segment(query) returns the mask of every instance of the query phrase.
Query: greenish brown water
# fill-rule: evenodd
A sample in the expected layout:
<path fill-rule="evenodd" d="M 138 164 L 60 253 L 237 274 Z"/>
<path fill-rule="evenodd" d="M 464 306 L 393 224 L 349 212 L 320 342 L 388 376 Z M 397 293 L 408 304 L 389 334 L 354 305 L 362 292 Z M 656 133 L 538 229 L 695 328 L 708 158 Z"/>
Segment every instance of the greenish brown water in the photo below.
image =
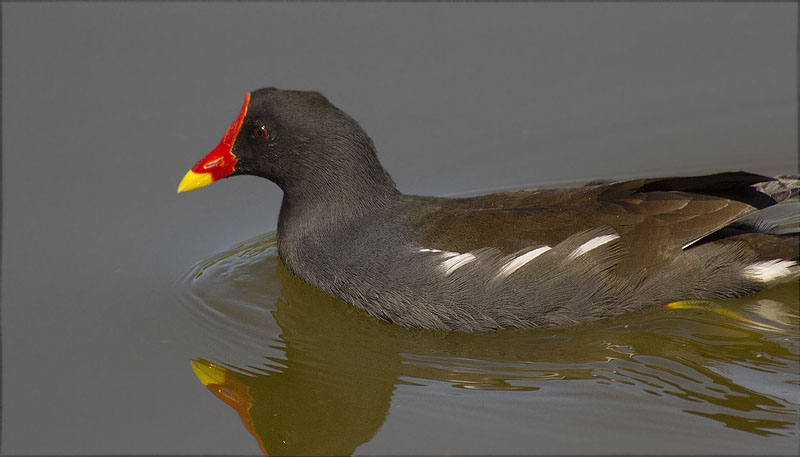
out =
<path fill-rule="evenodd" d="M 284 268 L 278 257 L 273 233 L 250 240 L 195 266 L 183 280 L 189 294 L 185 303 L 217 347 L 217 357 L 202 354 L 191 363 L 197 375 L 218 398 L 233 407 L 262 449 L 270 454 L 347 454 L 355 452 L 466 453 L 553 451 L 560 449 L 589 453 L 597 440 L 619 441 L 617 448 L 638 452 L 729 452 L 759 443 L 774 452 L 789 452 L 797 446 L 800 408 L 798 286 L 796 282 L 740 299 L 704 302 L 680 309 L 655 309 L 581 326 L 474 334 L 405 328 L 377 320 L 301 282 Z M 374 437 L 391 426 L 415 431 L 418 438 L 401 444 L 370 444 Z"/>
<path fill-rule="evenodd" d="M 375 141 L 380 159 L 404 193 L 451 196 L 468 190 L 578 183 L 601 179 L 686 175 L 742 170 L 769 175 L 797 173 L 797 2 L 541 2 L 476 3 L 118 2 L 2 2 L 2 265 L 0 269 L 2 376 L 0 455 L 255 455 L 260 451 L 251 429 L 272 453 L 332 450 L 374 454 L 564 454 L 677 453 L 797 454 L 797 289 L 781 289 L 717 306 L 777 330 L 706 309 L 656 310 L 584 327 L 470 336 L 395 328 L 321 296 L 284 274 L 265 234 L 250 256 L 232 255 L 193 278 L 217 253 L 238 251 L 237 244 L 276 228 L 282 192 L 270 182 L 253 177 L 230 178 L 190 194 L 174 194 L 181 176 L 219 141 L 247 92 L 264 86 L 319 91 L 358 121 Z M 190 360 L 203 358 L 225 368 L 222 393 L 236 411 L 199 383 Z"/>

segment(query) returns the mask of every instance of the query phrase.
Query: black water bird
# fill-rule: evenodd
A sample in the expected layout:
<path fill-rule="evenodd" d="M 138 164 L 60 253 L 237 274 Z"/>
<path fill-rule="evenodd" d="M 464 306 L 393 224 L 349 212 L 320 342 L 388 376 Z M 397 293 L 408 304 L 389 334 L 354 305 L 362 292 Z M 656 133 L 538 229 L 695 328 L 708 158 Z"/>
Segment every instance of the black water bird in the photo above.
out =
<path fill-rule="evenodd" d="M 703 176 L 644 179 L 563 189 L 521 190 L 467 198 L 443 198 L 402 194 L 378 160 L 372 140 L 353 118 L 334 106 L 320 93 L 267 88 L 251 92 L 218 146 L 189 171 L 179 185 L 178 192 L 193 190 L 230 175 L 257 175 L 275 182 L 284 191 L 277 231 L 280 257 L 288 270 L 306 282 L 377 317 L 402 325 L 465 331 L 482 331 L 579 323 L 685 299 L 737 297 L 798 277 L 798 234 L 776 234 L 767 227 L 741 218 L 798 194 L 798 176 L 767 177 L 740 171 Z"/>

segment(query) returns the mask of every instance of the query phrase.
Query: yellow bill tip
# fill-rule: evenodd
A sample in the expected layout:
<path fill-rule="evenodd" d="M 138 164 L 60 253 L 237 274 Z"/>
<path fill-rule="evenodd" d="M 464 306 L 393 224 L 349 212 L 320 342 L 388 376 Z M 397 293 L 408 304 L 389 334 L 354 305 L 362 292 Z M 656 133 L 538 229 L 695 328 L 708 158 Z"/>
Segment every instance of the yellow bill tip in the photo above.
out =
<path fill-rule="evenodd" d="M 192 359 L 190 362 L 194 372 L 203 385 L 207 386 L 212 385 L 222 385 L 225 380 L 226 370 L 212 363 L 202 359 Z"/>
<path fill-rule="evenodd" d="M 193 190 L 206 186 L 212 183 L 214 180 L 211 173 L 196 173 L 191 170 L 189 170 L 178 185 L 177 193 L 187 192 Z"/>

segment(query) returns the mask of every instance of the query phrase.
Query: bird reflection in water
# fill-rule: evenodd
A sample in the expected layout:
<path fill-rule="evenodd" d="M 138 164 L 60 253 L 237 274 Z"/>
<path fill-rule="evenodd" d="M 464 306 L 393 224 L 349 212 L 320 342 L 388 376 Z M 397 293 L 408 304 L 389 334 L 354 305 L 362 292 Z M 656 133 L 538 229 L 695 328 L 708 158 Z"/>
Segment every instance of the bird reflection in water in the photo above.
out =
<path fill-rule="evenodd" d="M 244 243 L 197 266 L 187 277 L 192 313 L 199 318 L 208 336 L 235 349 L 250 346 L 255 356 L 242 363 L 242 354 L 190 361 L 197 376 L 219 399 L 234 408 L 265 454 L 352 454 L 358 446 L 371 440 L 385 421 L 397 387 L 445 382 L 454 388 L 474 390 L 521 391 L 517 408 L 530 411 L 531 427 L 536 427 L 535 420 L 549 420 L 534 412 L 557 409 L 559 398 L 547 395 L 549 384 L 575 380 L 568 388 L 601 400 L 610 390 L 603 386 L 621 386 L 629 397 L 616 412 L 604 409 L 610 432 L 614 426 L 614 414 L 625 414 L 646 400 L 658 411 L 704 417 L 733 430 L 765 436 L 791 434 L 798 421 L 796 372 L 798 326 L 796 282 L 738 300 L 685 302 L 584 325 L 473 334 L 407 328 L 380 321 L 321 292 L 292 276 L 278 260 L 274 238 L 269 234 Z M 504 420 L 502 408 L 489 405 L 464 421 Z M 609 403 L 585 404 L 586 415 L 599 414 Z M 656 422 L 641 425 L 651 431 L 660 425 Z M 431 414 L 446 414 L 436 411 L 435 398 L 430 405 Z"/>

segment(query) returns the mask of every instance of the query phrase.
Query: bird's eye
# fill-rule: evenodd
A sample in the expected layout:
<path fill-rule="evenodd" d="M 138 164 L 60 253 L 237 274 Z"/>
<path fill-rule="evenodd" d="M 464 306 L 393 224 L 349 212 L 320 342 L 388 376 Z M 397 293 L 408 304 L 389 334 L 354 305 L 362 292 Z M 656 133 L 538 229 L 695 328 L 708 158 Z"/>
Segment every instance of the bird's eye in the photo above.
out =
<path fill-rule="evenodd" d="M 262 125 L 257 127 L 253 130 L 253 136 L 258 139 L 263 140 L 267 139 L 268 133 L 265 127 L 265 126 Z"/>

